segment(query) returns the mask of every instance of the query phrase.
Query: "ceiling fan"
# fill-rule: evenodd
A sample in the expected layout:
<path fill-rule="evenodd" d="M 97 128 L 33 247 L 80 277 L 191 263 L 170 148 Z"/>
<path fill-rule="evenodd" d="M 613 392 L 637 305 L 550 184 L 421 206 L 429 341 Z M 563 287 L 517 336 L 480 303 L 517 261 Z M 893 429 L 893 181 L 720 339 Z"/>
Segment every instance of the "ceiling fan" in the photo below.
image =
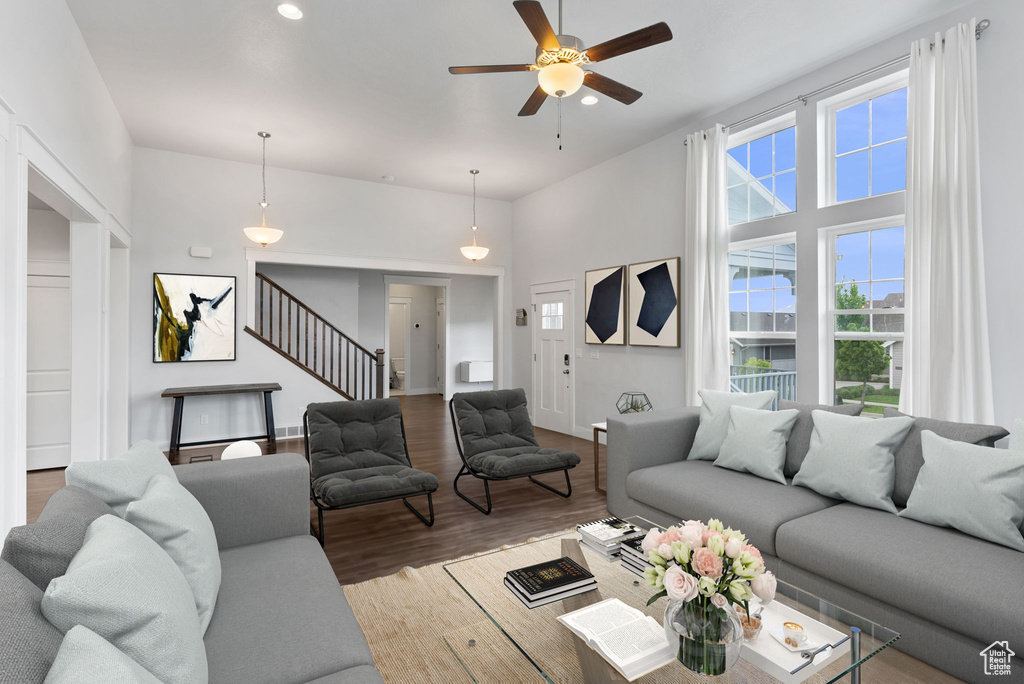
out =
<path fill-rule="evenodd" d="M 641 92 L 609 78 L 583 68 L 584 66 L 671 40 L 673 36 L 668 24 L 661 22 L 632 32 L 588 48 L 578 37 L 554 32 L 539 1 L 535 0 L 514 0 L 513 5 L 538 43 L 535 64 L 523 64 L 472 66 L 455 66 L 448 68 L 451 74 L 460 74 L 537 71 L 539 84 L 520 111 L 518 116 L 530 116 L 536 113 L 548 95 L 560 98 L 572 95 L 584 85 L 627 105 L 631 104 L 642 96 Z M 561 0 L 559 4 L 559 31 L 561 31 Z"/>

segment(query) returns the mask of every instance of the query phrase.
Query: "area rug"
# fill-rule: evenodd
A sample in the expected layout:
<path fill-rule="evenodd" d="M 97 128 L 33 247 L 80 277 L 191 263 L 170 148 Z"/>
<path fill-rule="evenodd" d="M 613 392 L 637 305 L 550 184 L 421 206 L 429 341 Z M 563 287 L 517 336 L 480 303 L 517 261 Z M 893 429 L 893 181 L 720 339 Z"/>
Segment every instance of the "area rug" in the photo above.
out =
<path fill-rule="evenodd" d="M 452 569 L 456 576 L 491 608 L 504 601 L 512 602 L 502 610 L 524 609 L 500 582 L 511 558 L 494 551 L 514 549 L 516 563 L 524 565 L 560 556 L 561 538 L 578 538 L 574 531 L 566 530 L 520 544 L 415 569 L 407 567 L 395 574 L 342 587 L 369 643 L 377 666 L 386 682 L 473 682 L 467 670 L 481 682 L 544 682 L 542 675 L 497 627 L 443 567 L 458 560 L 474 559 Z M 534 609 L 551 613 L 551 620 L 506 620 L 502 627 L 543 666 L 547 675 L 555 682 L 583 682 L 569 632 L 556 621 L 557 603 Z M 903 654 L 889 649 L 866 663 L 865 680 L 904 684 L 956 681 Z M 634 577 L 620 566 L 593 558 L 589 563 L 599 582 L 610 594 L 624 596 L 640 591 L 645 597 L 650 589 L 633 586 Z M 644 683 L 705 681 L 675 662 L 638 680 Z M 731 672 L 728 680 L 758 684 L 777 681 L 741 660 Z M 837 661 L 807 682 L 823 682 L 842 671 L 843 663 Z M 661 601 L 646 611 L 659 620 L 664 607 Z M 629 602 L 639 606 L 643 599 Z"/>

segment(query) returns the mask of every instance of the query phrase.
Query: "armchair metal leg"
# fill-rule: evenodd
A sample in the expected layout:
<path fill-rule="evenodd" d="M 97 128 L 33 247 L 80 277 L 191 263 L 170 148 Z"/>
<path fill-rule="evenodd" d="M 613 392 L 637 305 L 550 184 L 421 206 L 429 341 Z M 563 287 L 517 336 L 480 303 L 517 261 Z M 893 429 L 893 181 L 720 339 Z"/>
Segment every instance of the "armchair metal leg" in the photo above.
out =
<path fill-rule="evenodd" d="M 460 492 L 458 488 L 458 481 L 460 477 L 469 473 L 467 469 L 463 466 L 456 477 L 453 484 L 455 492 L 458 496 L 486 515 L 490 515 L 492 508 L 492 503 L 489 491 L 489 485 L 488 480 L 483 479 L 487 505 L 486 509 L 481 506 Z"/>
<path fill-rule="evenodd" d="M 420 512 L 409 503 L 407 499 L 403 499 L 403 502 L 407 508 L 415 514 L 427 527 L 431 527 L 434 523 L 435 518 L 431 492 L 427 494 L 429 510 L 429 520 L 423 516 Z"/>
<path fill-rule="evenodd" d="M 318 529 L 314 531 L 313 529 L 312 522 L 310 525 L 311 529 L 315 534 L 320 545 L 323 549 L 325 543 L 324 536 L 324 531 L 323 510 L 318 505 L 317 509 L 318 515 Z"/>
<path fill-rule="evenodd" d="M 530 481 L 556 494 L 565 498 L 569 498 L 571 496 L 572 492 L 571 482 L 569 477 L 568 468 L 562 472 L 564 473 L 567 486 L 567 492 L 562 492 L 544 483 L 537 480 L 532 476 L 529 476 Z"/>

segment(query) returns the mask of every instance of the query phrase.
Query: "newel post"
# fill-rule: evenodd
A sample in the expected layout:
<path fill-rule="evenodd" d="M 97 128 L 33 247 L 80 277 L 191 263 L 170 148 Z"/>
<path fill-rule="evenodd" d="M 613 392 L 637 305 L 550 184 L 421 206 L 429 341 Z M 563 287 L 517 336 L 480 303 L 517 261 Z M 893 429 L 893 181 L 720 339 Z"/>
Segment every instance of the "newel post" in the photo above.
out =
<path fill-rule="evenodd" d="M 375 398 L 384 398 L 385 367 L 384 360 L 385 351 L 379 348 L 375 350 L 376 356 L 376 389 Z"/>

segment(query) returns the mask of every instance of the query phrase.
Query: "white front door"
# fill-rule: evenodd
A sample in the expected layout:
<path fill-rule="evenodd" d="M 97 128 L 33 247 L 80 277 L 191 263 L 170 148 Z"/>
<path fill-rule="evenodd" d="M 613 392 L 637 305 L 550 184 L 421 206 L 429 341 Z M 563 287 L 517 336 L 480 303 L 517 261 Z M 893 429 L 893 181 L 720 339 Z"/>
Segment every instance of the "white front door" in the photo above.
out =
<path fill-rule="evenodd" d="M 437 319 L 436 332 L 436 385 L 438 394 L 445 396 L 446 370 L 446 361 L 445 312 L 445 301 L 443 297 L 435 298 Z"/>
<path fill-rule="evenodd" d="M 71 399 L 71 309 L 70 278 L 64 276 L 28 275 L 27 335 L 27 470 L 33 470 L 68 466 L 70 462 Z"/>
<path fill-rule="evenodd" d="M 571 290 L 536 293 L 533 299 L 535 305 L 533 382 L 533 397 L 531 403 L 532 420 L 536 426 L 568 434 L 573 434 L 573 395 L 572 390 L 573 374 L 573 330 L 572 325 L 573 311 Z"/>

